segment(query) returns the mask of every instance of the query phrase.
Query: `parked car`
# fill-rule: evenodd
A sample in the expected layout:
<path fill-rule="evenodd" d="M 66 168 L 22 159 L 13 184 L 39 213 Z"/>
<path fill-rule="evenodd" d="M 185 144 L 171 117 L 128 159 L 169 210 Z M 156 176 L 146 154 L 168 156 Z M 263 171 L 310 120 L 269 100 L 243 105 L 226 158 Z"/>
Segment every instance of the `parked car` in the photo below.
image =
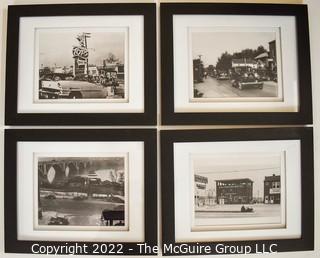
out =
<path fill-rule="evenodd" d="M 258 80 L 261 81 L 270 81 L 270 79 L 271 81 L 270 76 L 263 74 L 264 75 L 259 75 Z"/>
<path fill-rule="evenodd" d="M 43 198 L 51 200 L 56 199 L 56 196 L 53 194 L 49 194 L 47 195 Z"/>
<path fill-rule="evenodd" d="M 112 210 L 104 209 L 101 213 L 101 226 L 123 226 L 124 224 L 124 210 Z"/>
<path fill-rule="evenodd" d="M 259 81 L 257 77 L 254 76 L 254 74 L 247 74 L 249 75 L 244 75 L 237 77 L 233 80 L 232 85 L 233 87 L 237 87 L 240 90 L 244 90 L 242 89 L 252 87 L 256 88 L 263 89 L 263 82 Z"/>
<path fill-rule="evenodd" d="M 229 77 L 228 73 L 224 72 L 223 73 L 219 73 L 217 76 L 217 79 L 220 80 L 229 80 L 230 79 L 230 75 Z"/>
<path fill-rule="evenodd" d="M 85 81 L 63 80 L 57 81 L 42 81 L 40 91 L 40 98 L 69 98 L 73 99 L 90 98 L 107 98 L 107 90 L 101 85 L 96 84 Z"/>
<path fill-rule="evenodd" d="M 51 217 L 48 223 L 48 225 L 69 225 L 69 222 L 67 218 L 63 217 L 55 216 L 57 217 Z"/>
<path fill-rule="evenodd" d="M 243 212 L 253 212 L 254 211 L 252 207 L 248 207 L 242 206 L 240 211 Z"/>

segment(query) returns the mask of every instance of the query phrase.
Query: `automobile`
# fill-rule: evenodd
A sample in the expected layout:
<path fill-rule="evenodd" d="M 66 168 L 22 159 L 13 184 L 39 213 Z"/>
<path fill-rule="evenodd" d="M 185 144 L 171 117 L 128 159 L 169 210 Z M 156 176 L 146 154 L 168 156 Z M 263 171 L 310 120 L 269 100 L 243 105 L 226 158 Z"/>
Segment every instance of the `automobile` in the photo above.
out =
<path fill-rule="evenodd" d="M 278 82 L 277 75 L 277 73 L 273 73 L 272 76 L 271 80 L 275 82 Z"/>
<path fill-rule="evenodd" d="M 87 98 L 107 98 L 107 90 L 101 85 L 96 84 L 85 81 L 65 80 L 59 80 L 57 81 L 41 81 L 41 87 L 39 92 L 40 94 L 40 98 L 47 98 L 51 99 L 64 98 L 76 99 Z"/>
<path fill-rule="evenodd" d="M 120 226 L 124 225 L 124 210 L 114 210 L 104 209 L 101 213 L 101 223 L 99 223 L 103 226 Z"/>
<path fill-rule="evenodd" d="M 51 217 L 48 223 L 48 225 L 69 225 L 69 223 L 68 219 L 64 217 L 57 216 L 55 217 Z"/>
<path fill-rule="evenodd" d="M 229 75 L 225 72 L 221 73 L 220 72 L 217 76 L 217 79 L 220 80 L 229 80 L 230 79 Z"/>
<path fill-rule="evenodd" d="M 271 81 L 270 76 L 263 74 L 264 75 L 259 75 L 258 80 L 261 81 L 270 81 L 270 79 Z"/>
<path fill-rule="evenodd" d="M 252 207 L 248 207 L 242 206 L 240 211 L 243 212 L 253 212 L 254 211 Z"/>
<path fill-rule="evenodd" d="M 237 88 L 240 90 L 244 90 L 242 89 L 252 87 L 256 88 L 263 89 L 263 82 L 259 81 L 259 79 L 252 74 L 247 74 L 249 75 L 244 75 L 236 77 L 232 82 L 232 86 Z"/>
<path fill-rule="evenodd" d="M 49 194 L 47 195 L 43 198 L 51 200 L 56 199 L 56 196 L 53 194 Z"/>
<path fill-rule="evenodd" d="M 43 212 L 42 208 L 38 208 L 38 219 L 40 219 L 40 221 L 43 217 L 42 211 Z"/>

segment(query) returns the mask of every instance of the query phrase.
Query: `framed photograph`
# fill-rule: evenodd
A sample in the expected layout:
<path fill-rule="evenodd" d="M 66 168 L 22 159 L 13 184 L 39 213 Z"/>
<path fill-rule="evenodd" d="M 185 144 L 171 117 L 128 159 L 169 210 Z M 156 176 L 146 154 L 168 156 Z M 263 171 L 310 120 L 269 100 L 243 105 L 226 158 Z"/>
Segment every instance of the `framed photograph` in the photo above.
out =
<path fill-rule="evenodd" d="M 162 97 L 162 124 L 300 124 L 312 124 L 312 104 L 308 20 L 307 7 L 303 5 L 238 4 L 217 4 L 205 3 L 171 4 L 161 4 Z"/>
<path fill-rule="evenodd" d="M 6 104 L 6 125 L 151 125 L 156 123 L 156 79 L 155 4 L 125 4 L 81 4 L 14 6 L 9 6 L 8 13 L 8 29 L 13 33 L 8 33 L 7 46 Z"/>
<path fill-rule="evenodd" d="M 147 129 L 125 130 L 24 130 L 6 130 L 5 135 L 5 154 L 6 158 L 5 189 L 5 252 L 10 253 L 36 253 L 42 251 L 50 246 L 55 246 L 58 254 L 69 254 L 134 255 L 138 254 L 147 255 L 155 255 L 150 251 L 141 252 L 138 244 L 145 243 L 150 246 L 155 246 L 157 242 L 157 195 L 156 162 L 157 158 L 156 149 L 156 131 Z M 70 253 L 73 246 L 79 246 L 78 253 Z M 67 244 L 70 248 L 60 248 Z"/>
<path fill-rule="evenodd" d="M 314 250 L 313 157 L 313 143 L 312 128 L 278 128 L 266 129 L 257 129 L 199 130 L 187 130 L 177 131 L 169 130 L 161 132 L 161 140 L 162 218 L 163 250 L 167 250 L 166 255 L 170 255 L 171 246 L 177 246 L 175 250 L 183 250 L 175 254 L 186 255 L 198 250 L 198 254 L 232 254 L 232 248 L 221 250 L 222 247 L 231 246 L 239 251 L 247 246 L 247 253 L 255 253 L 260 250 L 281 252 L 291 251 Z M 183 249 L 186 243 L 189 247 L 188 251 Z M 205 251 L 205 246 L 210 251 Z"/>

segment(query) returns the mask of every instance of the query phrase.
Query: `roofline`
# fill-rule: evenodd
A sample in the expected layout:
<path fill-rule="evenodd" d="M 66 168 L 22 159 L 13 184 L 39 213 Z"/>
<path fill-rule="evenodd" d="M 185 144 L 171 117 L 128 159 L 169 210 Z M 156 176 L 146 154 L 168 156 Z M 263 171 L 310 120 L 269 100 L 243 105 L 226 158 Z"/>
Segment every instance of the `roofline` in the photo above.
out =
<path fill-rule="evenodd" d="M 233 179 L 219 180 L 214 180 L 217 182 L 223 182 L 238 181 L 247 181 L 254 182 L 250 179 L 248 178 L 244 178 L 242 179 Z"/>

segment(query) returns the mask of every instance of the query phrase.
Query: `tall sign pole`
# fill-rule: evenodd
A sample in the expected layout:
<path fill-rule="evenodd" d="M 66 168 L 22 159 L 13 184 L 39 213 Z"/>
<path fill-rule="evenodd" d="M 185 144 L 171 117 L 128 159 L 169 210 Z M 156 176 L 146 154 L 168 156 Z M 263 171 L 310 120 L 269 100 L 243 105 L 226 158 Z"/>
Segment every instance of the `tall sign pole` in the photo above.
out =
<path fill-rule="evenodd" d="M 88 33 L 83 33 L 84 41 L 86 50 L 87 48 L 88 50 L 87 39 L 88 38 L 90 38 L 90 34 Z M 86 58 L 86 70 L 88 76 L 89 74 L 89 67 L 88 58 Z"/>
<path fill-rule="evenodd" d="M 72 52 L 73 52 L 74 63 L 74 67 L 73 71 L 74 75 L 75 76 L 79 74 L 89 74 L 89 70 L 88 55 L 89 55 L 87 43 L 87 38 L 90 38 L 90 33 L 83 33 L 79 35 L 75 38 L 79 41 L 79 46 L 73 46 Z"/>

